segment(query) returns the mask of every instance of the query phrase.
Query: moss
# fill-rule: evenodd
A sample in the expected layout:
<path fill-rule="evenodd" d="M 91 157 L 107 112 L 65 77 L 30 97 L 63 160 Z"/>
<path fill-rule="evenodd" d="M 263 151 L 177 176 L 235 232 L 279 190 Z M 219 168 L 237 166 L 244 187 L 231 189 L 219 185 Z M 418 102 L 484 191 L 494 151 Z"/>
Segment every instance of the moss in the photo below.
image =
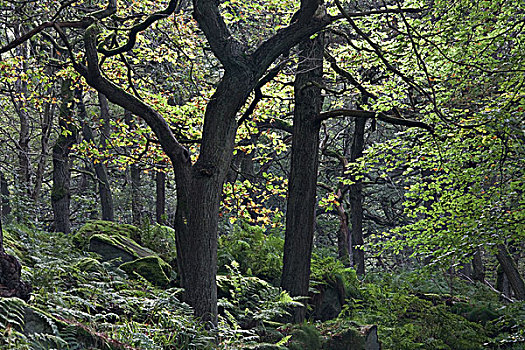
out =
<path fill-rule="evenodd" d="M 91 272 L 100 272 L 104 270 L 104 269 L 101 263 L 97 260 L 93 258 L 85 257 L 87 258 L 83 258 L 77 262 L 74 266 L 77 269 L 82 271 Z"/>
<path fill-rule="evenodd" d="M 170 266 L 159 257 L 157 256 L 150 256 L 142 258 L 129 262 L 125 263 L 120 266 L 127 274 L 131 276 L 135 273 L 143 277 L 150 282 L 158 286 L 164 287 L 169 284 L 169 280 L 167 275 L 169 275 L 171 270 Z"/>
<path fill-rule="evenodd" d="M 112 260 L 120 257 L 125 262 L 140 258 L 156 255 L 153 251 L 141 246 L 130 238 L 119 234 L 115 234 L 111 236 L 106 234 L 93 234 L 89 241 L 89 250 L 97 253 L 102 256 L 104 260 Z"/>
<path fill-rule="evenodd" d="M 98 220 L 89 221 L 77 231 L 73 238 L 73 242 L 80 248 L 85 248 L 87 245 L 91 237 L 96 234 L 103 234 L 111 236 L 119 235 L 134 239 L 136 240 L 140 235 L 140 230 L 136 227 L 132 225 L 124 224 L 118 224 L 110 221 Z"/>

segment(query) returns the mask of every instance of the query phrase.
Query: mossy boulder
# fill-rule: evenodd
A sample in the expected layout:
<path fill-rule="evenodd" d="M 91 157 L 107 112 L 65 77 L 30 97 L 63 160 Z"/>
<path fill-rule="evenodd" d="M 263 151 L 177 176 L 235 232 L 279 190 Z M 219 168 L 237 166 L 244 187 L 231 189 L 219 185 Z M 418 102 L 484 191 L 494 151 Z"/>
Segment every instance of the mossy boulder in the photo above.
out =
<path fill-rule="evenodd" d="M 92 236 L 98 234 L 104 234 L 108 236 L 113 236 L 118 235 L 130 238 L 136 241 L 140 239 L 140 230 L 136 227 L 132 225 L 115 223 L 110 221 L 98 220 L 89 221 L 77 231 L 73 238 L 74 243 L 80 248 L 83 249 L 87 247 Z"/>
<path fill-rule="evenodd" d="M 120 234 L 106 235 L 108 234 L 93 234 L 89 240 L 89 250 L 98 254 L 106 261 L 120 258 L 122 262 L 129 262 L 140 258 L 157 255 L 151 250 L 143 247 L 130 238 Z"/>
<path fill-rule="evenodd" d="M 119 267 L 124 270 L 129 276 L 133 276 L 133 272 L 143 277 L 150 282 L 158 286 L 163 287 L 167 286 L 169 283 L 169 279 L 168 277 L 171 273 L 171 267 L 164 261 L 160 257 L 156 256 L 148 256 L 129 262 L 123 264 Z"/>
<path fill-rule="evenodd" d="M 102 264 L 97 260 L 93 258 L 87 257 L 81 259 L 73 266 L 76 268 L 82 271 L 91 272 L 100 272 L 104 271 L 104 268 Z"/>

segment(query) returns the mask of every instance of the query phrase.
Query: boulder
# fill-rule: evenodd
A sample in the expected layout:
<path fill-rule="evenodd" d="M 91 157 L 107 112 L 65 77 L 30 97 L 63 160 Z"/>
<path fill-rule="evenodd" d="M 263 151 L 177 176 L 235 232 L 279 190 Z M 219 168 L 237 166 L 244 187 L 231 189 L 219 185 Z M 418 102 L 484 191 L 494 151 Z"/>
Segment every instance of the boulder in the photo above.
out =
<path fill-rule="evenodd" d="M 337 335 L 332 337 L 323 345 L 323 349 L 332 350 L 381 350 L 381 345 L 378 339 L 377 330 L 377 325 L 367 325 L 354 328 L 349 328 L 345 331 Z"/>
<path fill-rule="evenodd" d="M 74 236 L 73 239 L 78 248 L 84 249 L 89 243 L 91 237 L 96 234 L 104 234 L 110 236 L 120 235 L 138 241 L 140 237 L 140 231 L 136 226 L 125 224 L 118 224 L 110 221 L 98 220 L 90 220 L 85 225 L 80 228 Z"/>
<path fill-rule="evenodd" d="M 169 279 L 168 277 L 171 273 L 171 267 L 158 256 L 149 256 L 143 258 L 137 259 L 133 261 L 122 264 L 120 267 L 122 269 L 131 277 L 135 273 L 143 277 L 150 282 L 158 286 L 163 287 L 167 286 L 169 283 Z"/>
<path fill-rule="evenodd" d="M 117 234 L 112 235 L 102 234 L 93 234 L 89 240 L 89 250 L 98 254 L 106 261 L 120 258 L 122 262 L 128 262 L 137 259 L 149 256 L 156 255 L 152 250 L 142 247 L 133 240 L 123 235 Z"/>

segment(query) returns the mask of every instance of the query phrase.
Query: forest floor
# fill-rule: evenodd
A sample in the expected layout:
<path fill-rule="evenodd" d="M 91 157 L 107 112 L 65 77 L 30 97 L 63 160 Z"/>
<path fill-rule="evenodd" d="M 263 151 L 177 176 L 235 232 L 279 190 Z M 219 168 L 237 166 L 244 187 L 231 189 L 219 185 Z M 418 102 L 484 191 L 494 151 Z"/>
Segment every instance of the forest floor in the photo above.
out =
<path fill-rule="evenodd" d="M 143 264 L 122 265 L 119 260 L 104 261 L 100 254 L 89 252 L 83 239 L 90 240 L 94 234 L 92 225 L 75 236 L 46 232 L 25 226 L 11 224 L 4 228 L 7 253 L 16 256 L 23 264 L 22 279 L 31 283 L 33 289 L 31 298 L 27 303 L 17 298 L 0 299 L 0 349 L 324 349 L 377 349 L 377 340 L 369 337 L 377 328 L 377 338 L 384 349 L 525 349 L 525 302 L 505 302 L 487 286 L 469 282 L 447 274 L 424 271 L 371 272 L 363 279 L 358 278 L 353 269 L 345 268 L 332 257 L 317 251 L 312 261 L 311 299 L 308 306 L 308 322 L 298 325 L 286 323 L 287 313 L 302 300 L 293 299 L 275 285 L 279 275 L 282 241 L 278 234 L 265 234 L 260 231 L 239 228 L 220 239 L 218 289 L 220 314 L 218 327 L 212 330 L 192 317 L 192 309 L 180 300 L 182 289 L 177 286 L 176 264 L 171 250 L 173 235 L 169 229 L 156 227 L 136 228 L 122 226 L 123 237 L 142 245 L 141 254 L 147 255 L 152 247 L 156 258 L 145 261 L 142 256 L 132 257 Z M 99 230 L 108 236 L 117 224 Z M 162 278 L 151 279 L 153 268 Z"/>

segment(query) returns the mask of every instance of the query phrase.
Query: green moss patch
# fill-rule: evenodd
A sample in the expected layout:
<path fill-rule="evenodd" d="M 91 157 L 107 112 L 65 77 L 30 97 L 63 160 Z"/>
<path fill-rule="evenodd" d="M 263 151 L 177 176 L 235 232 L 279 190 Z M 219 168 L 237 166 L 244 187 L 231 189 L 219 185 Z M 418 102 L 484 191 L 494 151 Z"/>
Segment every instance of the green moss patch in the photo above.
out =
<path fill-rule="evenodd" d="M 96 234 L 104 234 L 108 236 L 114 236 L 118 235 L 130 238 L 136 241 L 140 235 L 140 231 L 136 226 L 125 224 L 118 224 L 110 221 L 98 220 L 89 221 L 77 231 L 73 239 L 78 248 L 85 248 L 88 244 L 92 236 Z"/>
<path fill-rule="evenodd" d="M 101 255 L 104 260 L 111 260 L 119 258 L 124 262 L 128 262 L 136 259 L 154 255 L 157 255 L 152 250 L 142 247 L 130 238 L 119 234 L 116 234 L 111 236 L 104 234 L 94 234 L 89 241 L 89 250 L 98 254 Z"/>
<path fill-rule="evenodd" d="M 150 256 L 142 258 L 133 261 L 122 264 L 120 268 L 124 270 L 128 275 L 133 276 L 133 272 L 143 277 L 150 282 L 158 286 L 164 287 L 169 284 L 169 278 L 167 277 L 170 273 L 171 270 L 170 266 L 159 257 L 157 256 Z"/>

